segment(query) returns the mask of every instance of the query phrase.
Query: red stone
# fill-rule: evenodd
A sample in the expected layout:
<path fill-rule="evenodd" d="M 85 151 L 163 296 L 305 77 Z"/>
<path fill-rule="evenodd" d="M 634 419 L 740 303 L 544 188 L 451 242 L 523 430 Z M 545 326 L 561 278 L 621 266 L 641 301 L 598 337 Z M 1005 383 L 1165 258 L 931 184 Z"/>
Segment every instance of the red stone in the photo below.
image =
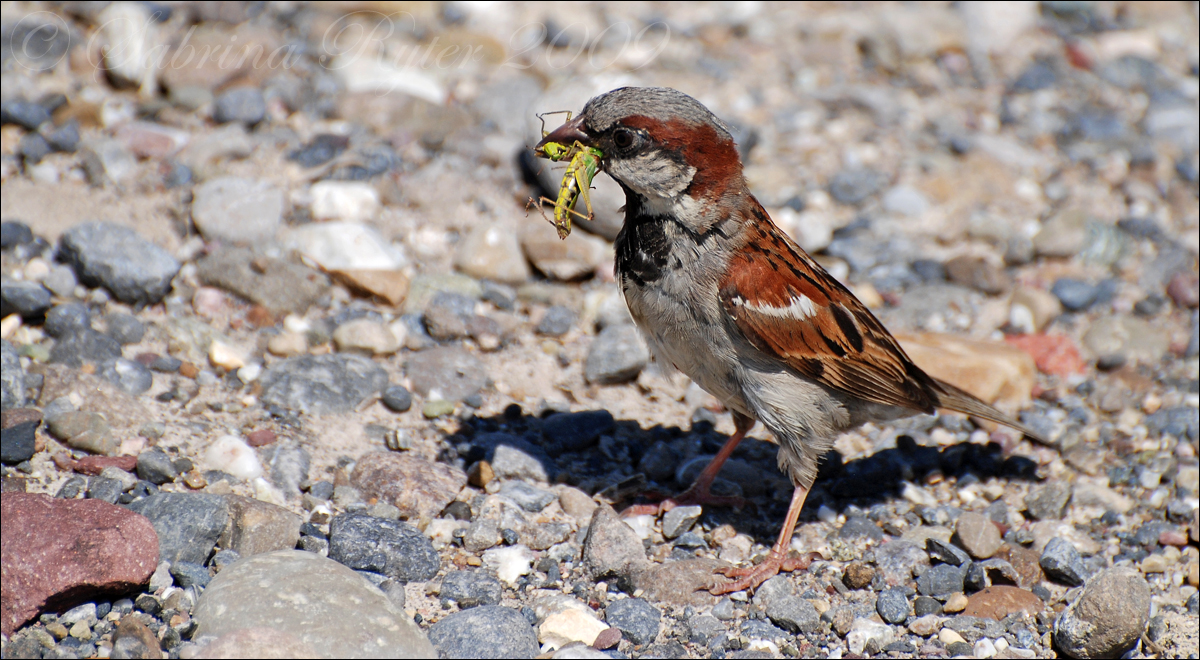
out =
<path fill-rule="evenodd" d="M 129 594 L 147 583 L 159 560 L 158 538 L 149 520 L 126 509 L 97 500 L 62 500 L 42 494 L 4 493 L 0 498 L 0 629 L 6 636 L 45 610 L 60 611 L 100 597 L 110 598 Z"/>
<path fill-rule="evenodd" d="M 1086 368 L 1086 364 L 1071 338 L 1063 335 L 1039 335 L 1016 335 L 1006 337 L 1006 342 L 1028 353 L 1034 360 L 1039 370 L 1048 374 L 1060 376 L 1083 372 Z"/>
<path fill-rule="evenodd" d="M 137 456 L 106 456 L 90 455 L 73 461 L 72 469 L 76 472 L 92 476 L 99 475 L 102 470 L 107 467 L 115 467 L 130 472 L 136 470 Z"/>
<path fill-rule="evenodd" d="M 1186 534 L 1178 530 L 1166 530 L 1161 532 L 1158 540 L 1161 545 L 1168 546 L 1177 546 L 1181 547 L 1187 545 L 1187 538 Z"/>
<path fill-rule="evenodd" d="M 249 433 L 246 437 L 247 443 L 252 447 L 261 447 L 271 444 L 276 441 L 277 437 L 275 433 L 269 429 L 261 429 Z"/>
<path fill-rule="evenodd" d="M 622 633 L 618 628 L 610 627 L 600 632 L 594 641 L 592 647 L 598 650 L 607 650 L 616 646 L 622 638 Z"/>
<path fill-rule="evenodd" d="M 967 606 L 961 615 L 985 618 L 991 618 L 998 621 L 1015 612 L 1024 612 L 1030 616 L 1034 616 L 1042 611 L 1044 604 L 1040 598 L 1031 592 L 1017 587 L 1005 585 L 995 585 L 976 593 L 969 597 Z"/>

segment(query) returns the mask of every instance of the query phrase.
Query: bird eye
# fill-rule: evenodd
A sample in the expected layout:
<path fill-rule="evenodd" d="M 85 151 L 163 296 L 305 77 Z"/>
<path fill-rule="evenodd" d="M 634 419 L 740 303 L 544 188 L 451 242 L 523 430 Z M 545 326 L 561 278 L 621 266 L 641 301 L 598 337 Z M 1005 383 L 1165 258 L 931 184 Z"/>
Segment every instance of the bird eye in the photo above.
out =
<path fill-rule="evenodd" d="M 616 147 L 624 149 L 632 145 L 634 141 L 634 135 L 632 131 L 623 128 L 621 129 L 617 129 L 613 134 L 613 142 Z"/>

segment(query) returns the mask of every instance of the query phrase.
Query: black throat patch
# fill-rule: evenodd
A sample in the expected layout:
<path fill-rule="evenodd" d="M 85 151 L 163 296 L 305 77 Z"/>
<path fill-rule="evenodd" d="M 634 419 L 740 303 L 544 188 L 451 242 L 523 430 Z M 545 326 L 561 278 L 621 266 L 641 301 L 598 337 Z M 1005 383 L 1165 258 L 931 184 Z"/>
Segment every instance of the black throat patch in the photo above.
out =
<path fill-rule="evenodd" d="M 626 218 L 615 244 L 615 266 L 617 277 L 622 280 L 628 278 L 639 287 L 660 279 L 669 261 L 671 247 L 666 232 L 666 225 L 671 221 L 668 217 L 651 216 L 644 213 L 642 201 L 638 194 L 626 188 Z"/>

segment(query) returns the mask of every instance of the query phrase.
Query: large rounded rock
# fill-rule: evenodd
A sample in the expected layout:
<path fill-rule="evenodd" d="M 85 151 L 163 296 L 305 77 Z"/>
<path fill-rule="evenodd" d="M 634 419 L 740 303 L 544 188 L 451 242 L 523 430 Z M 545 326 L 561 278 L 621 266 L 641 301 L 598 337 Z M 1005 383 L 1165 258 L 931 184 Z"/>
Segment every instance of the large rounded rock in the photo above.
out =
<path fill-rule="evenodd" d="M 71 264 L 82 282 L 90 286 L 103 285 L 121 301 L 134 304 L 159 302 L 170 290 L 172 280 L 181 266 L 167 251 L 148 241 L 128 227 L 102 222 L 93 222 L 75 226 L 62 235 L 58 254 L 59 258 Z"/>
<path fill-rule="evenodd" d="M 1149 585 L 1139 573 L 1129 568 L 1106 569 L 1093 577 L 1079 598 L 1059 615 L 1054 624 L 1054 642 L 1059 649 L 1071 657 L 1084 659 L 1119 657 L 1135 645 L 1145 630 L 1149 620 L 1151 600 Z"/>
<path fill-rule="evenodd" d="M 100 596 L 124 595 L 148 581 L 159 560 L 158 540 L 153 527 L 145 517 L 102 501 L 56 499 L 43 494 L 5 493 L 2 498 L 0 521 L 0 573 L 0 627 L 6 636 L 44 610 L 64 610 Z"/>
<path fill-rule="evenodd" d="M 232 646 L 228 640 L 269 639 L 274 643 L 252 645 L 267 652 L 275 645 L 310 653 L 309 657 L 406 658 L 434 657 L 434 649 L 418 626 L 381 591 L 351 569 L 316 554 L 285 549 L 245 559 L 223 569 L 204 591 L 192 615 L 198 626 L 193 639 L 208 643 L 200 653 Z"/>

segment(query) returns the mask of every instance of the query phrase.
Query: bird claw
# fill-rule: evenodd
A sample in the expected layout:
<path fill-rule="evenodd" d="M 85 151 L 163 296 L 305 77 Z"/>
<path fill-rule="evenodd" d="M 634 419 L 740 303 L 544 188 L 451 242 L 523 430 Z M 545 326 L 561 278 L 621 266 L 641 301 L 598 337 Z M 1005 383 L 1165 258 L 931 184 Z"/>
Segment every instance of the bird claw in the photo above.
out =
<path fill-rule="evenodd" d="M 767 580 L 781 572 L 788 572 L 807 569 L 813 559 L 820 558 L 819 553 L 812 552 L 797 556 L 788 555 L 772 549 L 765 560 L 756 566 L 745 568 L 730 567 L 716 571 L 731 580 L 714 586 L 709 591 L 716 596 L 744 590 L 753 590 Z"/>

